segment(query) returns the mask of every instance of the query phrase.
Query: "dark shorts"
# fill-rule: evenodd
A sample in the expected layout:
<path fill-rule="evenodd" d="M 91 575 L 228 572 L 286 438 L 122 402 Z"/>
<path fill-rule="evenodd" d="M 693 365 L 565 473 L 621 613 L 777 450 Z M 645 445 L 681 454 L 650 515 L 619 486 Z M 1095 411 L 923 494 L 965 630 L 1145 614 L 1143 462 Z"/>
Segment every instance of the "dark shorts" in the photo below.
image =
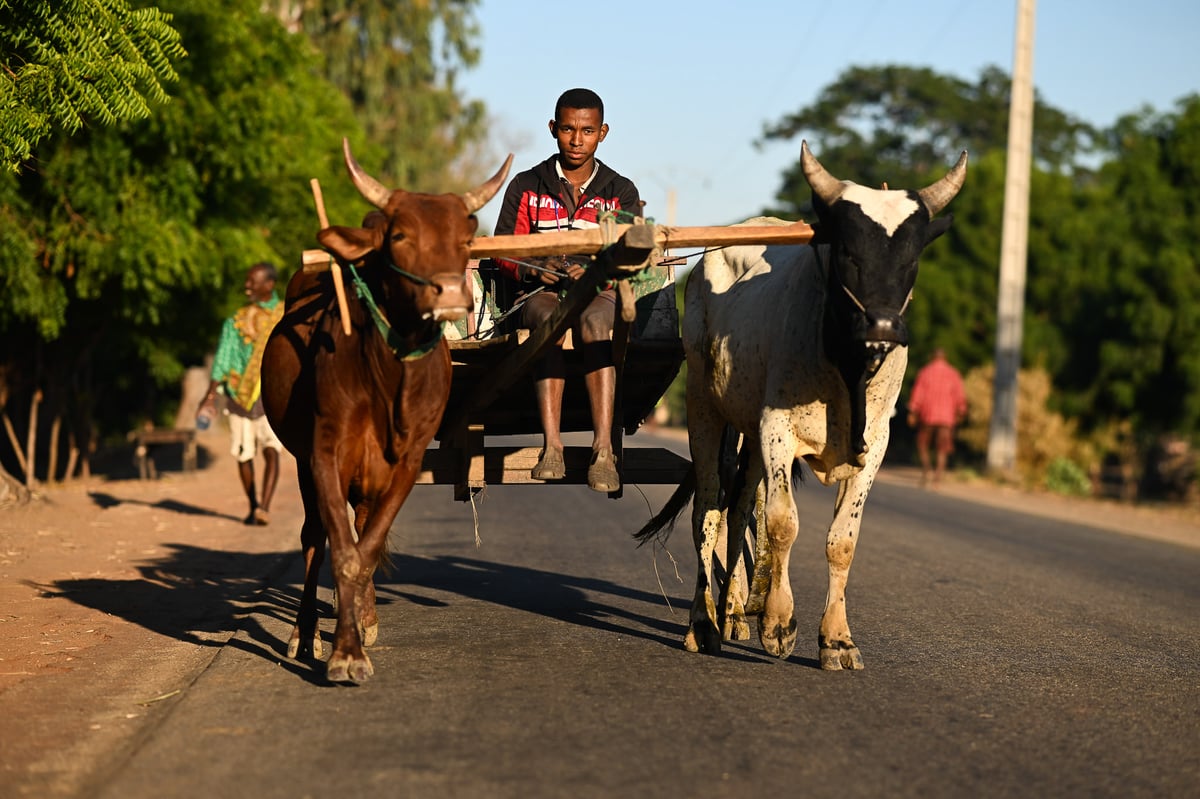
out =
<path fill-rule="evenodd" d="M 936 452 L 948 454 L 953 452 L 954 446 L 954 430 L 953 426 L 931 425 L 922 424 L 919 428 L 917 434 L 917 444 L 919 449 L 927 450 L 932 442 Z"/>
<path fill-rule="evenodd" d="M 605 330 L 610 337 L 615 317 L 615 290 L 606 290 L 598 294 L 583 310 L 573 329 L 578 333 L 588 326 L 596 331 Z M 521 326 L 530 329 L 534 329 L 554 312 L 559 303 L 559 296 L 553 289 L 545 289 L 527 300 L 521 310 Z"/>

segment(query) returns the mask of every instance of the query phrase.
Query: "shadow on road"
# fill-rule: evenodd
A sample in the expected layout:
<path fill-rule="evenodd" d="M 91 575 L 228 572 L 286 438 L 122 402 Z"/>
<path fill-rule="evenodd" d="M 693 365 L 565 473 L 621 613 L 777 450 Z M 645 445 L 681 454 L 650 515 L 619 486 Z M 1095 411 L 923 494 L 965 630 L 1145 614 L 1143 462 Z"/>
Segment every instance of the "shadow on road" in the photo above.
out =
<path fill-rule="evenodd" d="M 249 553 L 212 550 L 184 544 L 168 544 L 170 554 L 138 568 L 140 576 L 134 579 L 89 578 L 61 580 L 45 585 L 29 584 L 48 598 L 60 598 L 110 614 L 172 639 L 205 647 L 224 647 L 234 633 L 243 630 L 248 641 L 232 640 L 240 649 L 280 664 L 300 678 L 315 684 L 329 685 L 318 663 L 289 661 L 284 656 L 287 640 L 276 631 L 292 627 L 299 604 L 300 585 L 282 582 L 283 570 L 294 563 L 297 553 Z M 450 609 L 467 599 L 617 635 L 639 638 L 673 649 L 679 648 L 691 600 L 676 596 L 668 598 L 674 616 L 663 618 L 664 595 L 635 589 L 606 580 L 457 556 L 424 557 L 397 554 L 390 574 L 375 577 L 380 609 L 405 601 L 428 609 Z M 747 645 L 731 642 L 724 647 L 722 657 L 749 662 L 772 660 Z M 332 650 L 332 606 L 319 602 L 326 652 Z M 381 625 L 402 623 L 383 611 Z M 263 617 L 280 623 L 275 632 L 264 627 Z M 816 665 L 815 661 L 792 656 L 799 665 Z"/>
<path fill-rule="evenodd" d="M 281 572 L 287 561 L 294 553 L 252 553 L 223 551 L 175 543 L 165 545 L 170 554 L 137 568 L 140 576 L 132 579 L 85 578 L 58 580 L 48 584 L 26 583 L 48 598 L 59 598 L 115 616 L 170 638 L 203 646 L 221 646 L 225 642 L 221 633 L 233 633 L 239 628 L 247 603 Z M 275 602 L 270 611 L 288 619 L 295 610 Z"/>
<path fill-rule="evenodd" d="M 100 509 L 108 509 L 124 504 L 137 505 L 160 509 L 185 515 L 192 515 L 231 520 L 241 522 L 241 518 L 233 515 L 220 513 L 211 509 L 174 500 L 167 499 L 151 502 L 139 499 L 121 498 L 108 493 L 97 491 L 89 491 L 88 496 Z"/>

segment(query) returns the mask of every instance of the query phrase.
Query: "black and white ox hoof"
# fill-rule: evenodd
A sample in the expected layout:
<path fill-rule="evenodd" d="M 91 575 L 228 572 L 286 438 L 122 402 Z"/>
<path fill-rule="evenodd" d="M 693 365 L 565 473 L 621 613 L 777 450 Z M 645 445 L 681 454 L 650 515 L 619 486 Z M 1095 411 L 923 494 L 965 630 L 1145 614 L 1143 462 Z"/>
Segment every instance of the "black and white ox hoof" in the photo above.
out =
<path fill-rule="evenodd" d="M 864 663 L 858 648 L 852 643 L 837 641 L 821 645 L 819 655 L 822 670 L 864 670 Z"/>
<path fill-rule="evenodd" d="M 760 617 L 758 629 L 760 642 L 764 650 L 768 654 L 781 659 L 789 658 L 795 647 L 797 632 L 797 625 L 794 617 L 790 617 L 786 622 L 769 621 L 765 615 Z"/>
<path fill-rule="evenodd" d="M 690 626 L 684 640 L 684 648 L 689 652 L 713 655 L 720 655 L 722 647 L 722 638 L 715 624 L 709 619 L 704 619 L 693 622 Z"/>

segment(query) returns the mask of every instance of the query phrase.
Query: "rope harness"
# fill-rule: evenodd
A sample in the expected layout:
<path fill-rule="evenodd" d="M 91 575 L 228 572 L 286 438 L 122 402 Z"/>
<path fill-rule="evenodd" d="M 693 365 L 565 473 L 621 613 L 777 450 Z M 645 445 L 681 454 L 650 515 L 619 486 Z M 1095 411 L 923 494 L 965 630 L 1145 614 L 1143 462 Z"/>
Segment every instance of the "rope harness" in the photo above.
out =
<path fill-rule="evenodd" d="M 361 277 L 353 264 L 348 264 L 356 295 L 363 301 L 385 342 L 396 357 L 403 361 L 419 360 L 434 350 L 443 338 L 445 322 L 436 324 L 433 335 L 426 341 L 419 344 L 414 348 L 402 353 L 406 346 L 404 338 L 394 330 L 375 300 L 369 287 Z M 388 266 L 398 273 L 417 284 L 427 286 L 433 285 L 432 281 L 405 271 L 391 263 L 389 258 Z M 331 269 L 334 262 L 331 256 Z"/>
<path fill-rule="evenodd" d="M 869 315 L 864 305 L 844 283 L 837 274 L 827 268 L 821 256 L 820 249 L 816 246 L 812 246 L 813 251 L 822 272 L 830 276 L 845 293 L 858 310 L 865 315 Z M 910 290 L 902 306 L 897 315 L 902 316 L 911 302 L 914 292 Z"/>

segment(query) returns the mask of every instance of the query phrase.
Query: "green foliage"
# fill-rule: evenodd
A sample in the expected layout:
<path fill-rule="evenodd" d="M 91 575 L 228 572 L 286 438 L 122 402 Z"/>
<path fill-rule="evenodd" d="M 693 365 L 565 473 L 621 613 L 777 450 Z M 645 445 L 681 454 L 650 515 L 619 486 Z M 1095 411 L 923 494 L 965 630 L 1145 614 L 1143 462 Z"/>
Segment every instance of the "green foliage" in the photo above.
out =
<path fill-rule="evenodd" d="M 461 176 L 452 168 L 469 146 L 485 134 L 483 102 L 464 100 L 455 83 L 460 70 L 478 63 L 478 28 L 472 17 L 475 0 L 270 0 L 262 5 L 277 14 L 292 31 L 302 31 L 325 56 L 320 66 L 325 77 L 345 92 L 369 140 L 381 146 L 384 158 L 374 174 L 386 184 L 411 190 L 444 192 L 463 189 L 477 181 L 477 176 Z"/>
<path fill-rule="evenodd" d="M 766 127 L 762 138 L 772 140 L 808 137 L 814 152 L 831 172 L 864 185 L 921 186 L 929 177 L 943 173 L 963 148 L 974 158 L 996 148 L 1002 151 L 1007 134 L 1009 77 L 996 67 L 984 69 L 974 84 L 924 68 L 890 66 L 849 68 L 820 93 L 816 102 Z M 1052 172 L 1066 171 L 1091 149 L 1097 134 L 1091 127 L 1043 103 L 1035 102 L 1034 159 L 1041 168 Z M 810 192 L 797 163 L 785 173 L 778 197 L 784 215 L 806 210 Z"/>
<path fill-rule="evenodd" d="M 1088 311 L 1100 329 L 1091 377 L 1076 372 L 1070 386 L 1086 394 L 1091 406 L 1111 416 L 1130 416 L 1143 434 L 1182 430 L 1194 436 L 1200 429 L 1200 350 L 1194 345 L 1200 333 L 1200 233 L 1195 222 L 1200 216 L 1200 95 L 1181 100 L 1175 113 L 1120 119 L 1112 132 L 1115 157 L 1102 167 L 1104 211 L 1093 254 L 1103 289 L 1092 289 Z"/>
<path fill-rule="evenodd" d="M 60 0 L 54 3 L 37 0 L 0 0 L 0 141 L 0 162 L 13 171 L 30 155 L 34 147 L 56 129 L 72 135 L 89 121 L 105 125 L 149 117 L 153 104 L 165 102 L 168 94 L 163 84 L 177 79 L 172 62 L 185 54 L 178 33 L 171 26 L 171 16 L 155 8 L 130 9 L 127 0 Z"/>
<path fill-rule="evenodd" d="M 122 433 L 139 417 L 162 418 L 162 405 L 174 401 L 184 367 L 201 363 L 215 342 L 221 319 L 242 301 L 241 288 L 248 265 L 260 260 L 273 261 L 287 274 L 303 248 L 315 246 L 316 221 L 308 179 L 320 178 L 333 219 L 357 224 L 366 206 L 346 177 L 340 151 L 341 136 L 362 140 L 347 100 L 315 68 L 320 59 L 306 39 L 289 33 L 252 0 L 215 4 L 202 0 L 171 0 L 160 4 L 171 13 L 191 57 L 178 65 L 179 79 L 172 102 L 156 107 L 150 119 L 51 137 L 38 149 L 31 171 L 0 178 L 0 295 L 0 338 L 5 339 L 4 380 L 15 397 L 42 386 L 78 418 L 93 417 L 102 429 Z M 361 145 L 355 151 L 367 165 L 379 160 L 378 152 Z"/>
<path fill-rule="evenodd" d="M 1091 482 L 1083 469 L 1068 458 L 1062 457 L 1057 457 L 1048 465 L 1045 483 L 1046 488 L 1055 493 L 1070 496 L 1090 496 L 1092 492 Z"/>

